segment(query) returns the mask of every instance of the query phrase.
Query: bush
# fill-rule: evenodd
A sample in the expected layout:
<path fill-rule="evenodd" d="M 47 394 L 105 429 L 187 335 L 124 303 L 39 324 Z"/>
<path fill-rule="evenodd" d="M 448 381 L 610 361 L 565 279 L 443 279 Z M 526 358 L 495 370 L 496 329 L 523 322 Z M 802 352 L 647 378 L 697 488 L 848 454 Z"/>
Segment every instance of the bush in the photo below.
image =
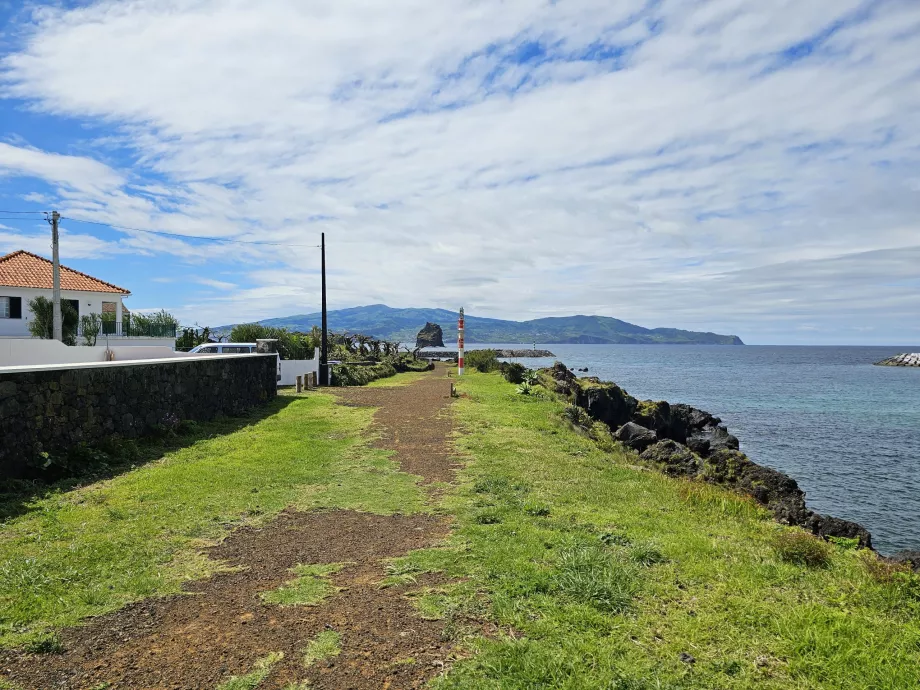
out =
<path fill-rule="evenodd" d="M 798 530 L 787 530 L 776 535 L 773 539 L 772 546 L 783 561 L 811 567 L 820 567 L 828 564 L 831 554 L 831 548 L 827 543 L 806 532 Z"/>
<path fill-rule="evenodd" d="M 589 428 L 593 425 L 593 421 L 586 411 L 582 408 L 576 405 L 567 405 L 563 414 L 568 421 L 576 427 L 580 427 L 585 429 Z"/>
<path fill-rule="evenodd" d="M 524 366 L 519 363 L 514 363 L 502 362 L 500 365 L 500 369 L 504 377 L 509 383 L 516 384 L 520 384 L 525 383 L 527 370 Z"/>
<path fill-rule="evenodd" d="M 483 373 L 488 373 L 497 370 L 501 366 L 497 358 L 497 354 L 495 350 L 487 349 L 485 350 L 474 350 L 470 351 L 465 354 L 465 365 L 474 368 Z"/>
<path fill-rule="evenodd" d="M 395 367 L 388 362 L 369 366 L 361 366 L 341 364 L 332 366 L 332 385 L 339 386 L 361 386 L 377 379 L 393 376 L 397 373 Z"/>

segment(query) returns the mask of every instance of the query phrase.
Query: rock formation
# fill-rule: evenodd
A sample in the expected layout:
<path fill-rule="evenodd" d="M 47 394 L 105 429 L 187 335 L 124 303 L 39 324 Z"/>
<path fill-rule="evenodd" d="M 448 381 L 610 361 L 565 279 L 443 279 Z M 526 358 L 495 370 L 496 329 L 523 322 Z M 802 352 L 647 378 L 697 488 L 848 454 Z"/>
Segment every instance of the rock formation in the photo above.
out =
<path fill-rule="evenodd" d="M 920 353 L 902 353 L 876 363 L 876 365 L 887 366 L 920 367 Z"/>
<path fill-rule="evenodd" d="M 607 424 L 622 444 L 638 452 L 641 460 L 670 476 L 694 478 L 732 488 L 751 496 L 771 511 L 779 522 L 803 527 L 822 538 L 831 536 L 858 539 L 860 546 L 871 548 L 871 534 L 857 523 L 815 513 L 806 507 L 805 494 L 791 477 L 773 469 L 756 464 L 740 451 L 738 439 L 730 433 L 720 419 L 703 410 L 682 404 L 672 405 L 665 401 L 638 401 L 615 384 L 601 381 L 595 377 L 579 379 L 562 363 L 558 362 L 547 372 L 556 391 L 585 410 L 590 418 Z"/>
<path fill-rule="evenodd" d="M 416 348 L 435 347 L 444 347 L 443 338 L 443 333 L 441 328 L 438 324 L 427 322 L 425 326 L 421 329 L 417 335 L 416 342 Z"/>

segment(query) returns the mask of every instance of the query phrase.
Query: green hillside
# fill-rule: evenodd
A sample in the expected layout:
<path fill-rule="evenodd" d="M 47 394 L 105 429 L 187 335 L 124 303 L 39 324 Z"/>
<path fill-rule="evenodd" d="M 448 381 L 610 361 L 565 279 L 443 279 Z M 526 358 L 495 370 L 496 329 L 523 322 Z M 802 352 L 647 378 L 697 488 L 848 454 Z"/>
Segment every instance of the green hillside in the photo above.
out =
<path fill-rule="evenodd" d="M 665 328 L 649 329 L 610 317 L 581 315 L 566 317 L 553 317 L 520 322 L 466 315 L 466 340 L 470 343 L 533 343 L 550 344 L 573 343 L 598 344 L 702 344 L 743 345 L 738 336 Z M 409 308 L 393 308 L 380 304 L 332 311 L 328 312 L 329 326 L 332 330 L 366 334 L 377 338 L 414 344 L 416 334 L 428 321 L 438 323 L 443 328 L 445 342 L 456 341 L 457 313 L 441 309 Z M 262 320 L 261 324 L 305 331 L 322 322 L 320 312 Z"/>

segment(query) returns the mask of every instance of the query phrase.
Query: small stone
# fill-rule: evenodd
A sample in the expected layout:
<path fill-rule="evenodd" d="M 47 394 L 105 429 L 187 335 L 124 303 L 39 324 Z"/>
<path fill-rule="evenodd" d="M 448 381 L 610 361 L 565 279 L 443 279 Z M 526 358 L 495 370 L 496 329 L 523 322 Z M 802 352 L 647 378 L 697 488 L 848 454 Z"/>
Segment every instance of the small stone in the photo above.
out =
<path fill-rule="evenodd" d="M 686 652 L 682 652 L 679 656 L 679 660 L 684 663 L 689 664 L 695 664 L 696 660 L 693 656 Z"/>

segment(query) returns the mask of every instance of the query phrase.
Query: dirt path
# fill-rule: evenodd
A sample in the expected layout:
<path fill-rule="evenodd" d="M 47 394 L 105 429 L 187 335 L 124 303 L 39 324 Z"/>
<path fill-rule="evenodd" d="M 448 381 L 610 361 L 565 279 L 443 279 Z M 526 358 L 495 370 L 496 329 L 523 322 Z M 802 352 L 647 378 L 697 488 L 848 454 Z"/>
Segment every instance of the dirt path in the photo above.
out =
<path fill-rule="evenodd" d="M 448 533 L 447 521 L 429 515 L 385 516 L 340 510 L 303 513 L 287 511 L 262 529 L 238 529 L 220 545 L 208 551 L 208 556 L 241 568 L 186 585 L 185 594 L 143 601 L 62 632 L 64 653 L 39 655 L 0 654 L 0 667 L 8 679 L 25 688 L 85 689 L 92 688 L 215 688 L 229 676 L 249 673 L 259 659 L 277 651 L 285 654 L 258 688 L 281 688 L 308 680 L 310 688 L 415 688 L 442 671 L 451 649 L 441 634 L 441 623 L 419 619 L 403 587 L 380 588 L 378 584 L 385 574 L 382 560 L 436 543 Z M 344 404 L 375 406 L 376 446 L 394 450 L 403 470 L 422 476 L 425 483 L 449 481 L 452 475 L 447 443 L 451 424 L 447 411 L 450 386 L 441 369 L 406 387 L 344 389 L 336 392 Z M 280 606 L 263 603 L 259 593 L 275 589 L 293 577 L 288 570 L 297 564 L 350 563 L 330 579 L 341 590 L 315 606 Z M 341 654 L 306 668 L 302 660 L 306 643 L 326 629 L 340 634 Z"/>

